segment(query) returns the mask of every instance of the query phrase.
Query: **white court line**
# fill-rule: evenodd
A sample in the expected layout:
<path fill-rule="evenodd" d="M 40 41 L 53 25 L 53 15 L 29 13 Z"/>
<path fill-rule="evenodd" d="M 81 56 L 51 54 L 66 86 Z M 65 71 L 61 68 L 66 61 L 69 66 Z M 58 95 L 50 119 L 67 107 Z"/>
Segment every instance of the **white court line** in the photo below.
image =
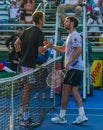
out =
<path fill-rule="evenodd" d="M 87 114 L 85 115 L 92 116 L 98 116 L 102 117 L 103 115 L 91 114 Z M 77 116 L 79 114 L 66 114 L 66 118 L 68 116 Z M 53 115 L 58 115 L 58 113 L 53 114 L 52 112 L 52 114 L 48 113 L 48 115 L 52 116 Z"/>
<path fill-rule="evenodd" d="M 91 108 L 86 108 L 84 107 L 85 110 L 103 110 L 103 108 L 93 108 L 89 107 Z M 77 110 L 77 108 L 68 108 L 65 110 Z M 55 107 L 56 110 L 60 110 L 60 107 Z"/>
<path fill-rule="evenodd" d="M 55 109 L 57 109 L 55 110 L 50 111 L 47 115 L 51 115 L 49 116 L 54 115 L 58 115 L 58 113 L 50 113 L 57 110 L 58 110 L 60 110 L 60 107 L 56 107 Z M 103 108 L 85 108 L 85 110 L 103 110 Z M 98 114 L 90 114 L 90 111 L 89 114 L 87 112 L 86 115 L 91 116 L 98 116 L 102 117 L 103 115 L 102 113 L 102 115 Z M 79 114 L 66 114 L 66 116 L 77 116 Z M 77 110 L 78 112 L 77 108 L 68 108 L 65 110 L 69 111 L 67 110 Z M 94 113 L 96 113 L 95 111 Z M 97 113 L 98 113 L 98 112 L 97 111 Z"/>

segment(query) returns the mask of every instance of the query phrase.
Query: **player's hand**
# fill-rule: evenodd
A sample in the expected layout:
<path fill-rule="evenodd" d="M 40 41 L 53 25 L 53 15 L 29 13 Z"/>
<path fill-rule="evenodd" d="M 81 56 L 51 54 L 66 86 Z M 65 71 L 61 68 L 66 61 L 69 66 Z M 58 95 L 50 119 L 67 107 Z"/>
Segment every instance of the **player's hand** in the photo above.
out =
<path fill-rule="evenodd" d="M 46 40 L 43 42 L 43 43 L 45 47 L 48 43 L 48 40 Z"/>
<path fill-rule="evenodd" d="M 49 40 L 46 40 L 43 42 L 44 46 L 52 47 L 53 43 L 53 42 Z"/>
<path fill-rule="evenodd" d="M 69 64 L 70 66 L 69 61 L 66 65 L 66 71 L 70 70 L 69 69 Z"/>
<path fill-rule="evenodd" d="M 51 47 L 52 49 L 53 43 L 52 41 L 48 41 L 48 46 L 50 49 Z"/>

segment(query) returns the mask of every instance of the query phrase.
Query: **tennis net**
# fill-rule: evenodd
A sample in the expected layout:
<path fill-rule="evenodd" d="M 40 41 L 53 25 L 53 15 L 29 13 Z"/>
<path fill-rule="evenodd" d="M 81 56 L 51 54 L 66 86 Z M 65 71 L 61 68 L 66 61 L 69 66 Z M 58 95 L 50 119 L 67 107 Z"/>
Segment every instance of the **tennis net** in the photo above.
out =
<path fill-rule="evenodd" d="M 20 130 L 22 126 L 21 127 L 20 122 L 17 118 L 17 115 L 20 107 L 22 94 L 25 88 L 25 84 L 30 84 L 30 94 L 28 107 L 30 116 L 33 120 L 35 124 L 34 125 L 33 127 L 36 127 L 40 125 L 47 114 L 51 109 L 55 108 L 55 106 L 60 105 L 60 103 L 61 93 L 57 94 L 55 93 L 55 89 L 48 87 L 46 83 L 46 78 L 50 72 L 51 72 L 55 69 L 55 65 L 58 64 L 60 65 L 59 67 L 61 67 L 61 61 L 61 57 L 57 57 L 56 59 L 52 59 L 33 70 L 27 71 L 29 72 L 22 73 L 12 77 L 0 79 L 0 130 Z M 27 98 L 26 96 L 25 98 Z"/>

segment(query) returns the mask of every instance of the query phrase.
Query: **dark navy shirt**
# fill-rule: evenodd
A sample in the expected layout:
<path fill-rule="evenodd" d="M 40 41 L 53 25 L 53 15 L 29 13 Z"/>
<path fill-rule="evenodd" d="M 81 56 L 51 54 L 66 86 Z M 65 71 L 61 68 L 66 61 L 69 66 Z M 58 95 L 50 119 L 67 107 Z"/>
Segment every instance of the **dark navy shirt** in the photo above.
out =
<path fill-rule="evenodd" d="M 36 63 L 38 55 L 38 46 L 43 46 L 44 37 L 44 33 L 40 30 L 40 28 L 34 26 L 32 27 L 31 27 L 25 30 L 23 34 L 22 34 L 20 38 L 22 42 L 21 47 L 21 58 L 20 65 L 26 67 L 35 68 Z"/>

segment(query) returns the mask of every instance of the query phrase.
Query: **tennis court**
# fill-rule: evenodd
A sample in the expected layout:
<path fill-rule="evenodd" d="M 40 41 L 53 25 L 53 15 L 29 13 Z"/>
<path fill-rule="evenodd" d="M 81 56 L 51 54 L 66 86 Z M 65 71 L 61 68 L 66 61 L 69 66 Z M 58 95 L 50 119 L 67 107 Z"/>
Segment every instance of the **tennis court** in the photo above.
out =
<path fill-rule="evenodd" d="M 36 128 L 32 129 L 35 130 L 58 130 L 56 129 L 63 130 L 103 130 L 103 102 L 102 104 L 103 100 L 103 90 L 99 89 L 94 89 L 94 96 L 88 97 L 90 96 L 88 96 L 86 101 L 83 102 L 83 106 L 84 105 L 87 116 L 89 119 L 89 121 L 81 125 L 72 125 L 72 121 L 75 120 L 76 116 L 77 116 L 78 112 L 75 105 L 74 100 L 72 96 L 72 94 L 70 100 L 70 101 L 67 108 L 67 116 L 66 116 L 68 123 L 66 124 L 55 124 L 51 123 L 51 119 L 54 115 L 59 113 L 60 107 L 56 107 L 55 109 L 50 111 L 46 116 L 44 119 L 42 124 Z M 29 128 L 25 127 L 21 127 L 21 130 L 29 130 Z"/>
<path fill-rule="evenodd" d="M 48 114 L 43 122 L 40 127 L 39 127 L 34 130 L 58 130 L 56 129 L 63 130 L 103 130 L 103 90 L 97 89 L 95 89 L 94 92 L 94 96 L 88 97 L 87 96 L 87 101 L 82 103 L 84 104 L 82 105 L 84 105 L 87 116 L 89 119 L 90 120 L 82 125 L 77 125 L 79 126 L 72 125 L 72 121 L 75 120 L 76 116 L 77 116 L 78 112 L 76 108 L 75 104 L 73 100 L 73 97 L 71 96 L 69 104 L 67 110 L 67 117 L 66 117 L 68 121 L 68 123 L 64 125 L 63 123 L 63 125 L 59 124 L 52 124 L 51 121 L 51 117 L 55 116 L 54 115 L 59 113 L 60 108 L 58 107 L 54 110 L 53 110 Z"/>
<path fill-rule="evenodd" d="M 45 88 L 46 84 L 46 80 L 45 79 L 49 72 L 50 73 L 53 69 L 54 71 L 55 64 L 60 64 L 61 59 L 60 57 L 55 60 L 52 60 L 46 64 L 45 64 L 43 68 L 38 68 L 35 70 L 22 74 L 15 76 L 12 78 L 7 78 L 5 81 L 4 79 L 0 80 L 0 130 L 31 130 L 29 129 L 36 130 L 50 130 L 52 129 L 57 130 L 55 129 L 64 130 L 69 130 L 67 129 L 74 130 L 78 129 L 81 130 L 102 130 L 103 128 L 103 123 L 102 125 L 103 117 L 103 95 L 103 90 L 99 89 L 94 89 L 93 96 L 87 96 L 86 101 L 83 101 L 83 105 L 84 105 L 87 116 L 90 120 L 84 124 L 80 126 L 75 126 L 71 124 L 73 120 L 75 120 L 76 117 L 78 113 L 73 97 L 70 94 L 70 101 L 67 108 L 67 119 L 68 123 L 64 125 L 57 124 L 53 124 L 51 123 L 51 119 L 54 115 L 59 113 L 60 107 L 61 93 L 55 93 L 54 95 L 54 91 L 49 87 Z M 27 81 L 32 83 L 33 88 L 30 99 L 30 103 L 29 107 L 30 113 L 31 118 L 35 121 L 35 126 L 31 127 L 30 126 L 26 127 L 20 125 L 20 121 L 17 120 L 17 117 L 18 109 L 20 105 L 20 99 L 22 92 L 23 87 L 22 89 L 23 84 L 27 82 Z M 34 96 L 36 92 L 34 86 L 38 88 L 39 88 L 39 97 L 35 99 Z M 47 93 L 46 94 L 46 98 L 44 100 L 42 97 L 43 92 Z M 83 98 L 83 91 L 84 90 L 80 89 L 80 93 Z M 35 83 L 34 85 L 34 76 L 38 77 L 35 80 L 36 85 Z M 53 96 L 52 98 L 50 97 Z"/>

